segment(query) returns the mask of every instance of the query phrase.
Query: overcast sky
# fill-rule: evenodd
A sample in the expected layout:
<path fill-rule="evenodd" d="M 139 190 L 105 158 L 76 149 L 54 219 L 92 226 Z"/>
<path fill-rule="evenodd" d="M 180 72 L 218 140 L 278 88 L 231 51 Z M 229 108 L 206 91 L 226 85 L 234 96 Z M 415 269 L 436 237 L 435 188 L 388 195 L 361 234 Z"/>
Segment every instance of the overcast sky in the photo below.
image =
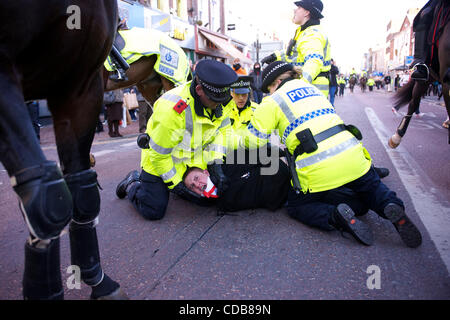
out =
<path fill-rule="evenodd" d="M 333 58 L 342 71 L 350 70 L 353 65 L 356 69 L 360 68 L 364 53 L 378 44 L 384 43 L 386 35 L 386 27 L 389 21 L 396 17 L 404 17 L 409 8 L 420 8 L 426 4 L 428 0 L 322 0 L 324 7 L 323 13 L 324 17 L 321 22 L 329 38 Z M 256 40 L 256 32 L 242 27 L 239 31 L 239 24 L 252 25 L 252 29 L 264 30 L 271 27 L 275 29 L 280 38 L 286 42 L 293 37 L 296 27 L 292 22 L 293 12 L 295 8 L 294 1 L 286 0 L 225 0 L 225 9 L 232 12 L 233 16 L 238 15 L 241 19 L 235 18 L 233 22 L 227 21 L 226 23 L 236 23 L 237 30 L 231 36 L 250 44 Z M 260 39 L 264 38 L 260 32 Z"/>

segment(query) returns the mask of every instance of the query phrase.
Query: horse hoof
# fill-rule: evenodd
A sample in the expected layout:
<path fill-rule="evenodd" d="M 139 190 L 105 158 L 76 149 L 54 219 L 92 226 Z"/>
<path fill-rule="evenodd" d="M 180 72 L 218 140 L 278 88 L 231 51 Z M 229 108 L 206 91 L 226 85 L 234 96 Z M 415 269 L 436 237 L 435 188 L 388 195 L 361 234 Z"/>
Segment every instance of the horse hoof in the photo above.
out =
<path fill-rule="evenodd" d="M 93 168 L 95 166 L 96 162 L 95 156 L 91 153 L 90 154 L 90 167 Z"/>
<path fill-rule="evenodd" d="M 444 128 L 449 129 L 449 124 L 450 122 L 449 121 L 445 121 L 442 125 Z"/>
<path fill-rule="evenodd" d="M 395 143 L 392 138 L 393 137 L 389 138 L 388 144 L 390 148 L 394 149 L 398 147 L 400 143 Z"/>
<path fill-rule="evenodd" d="M 130 300 L 129 298 L 121 288 L 119 286 L 119 288 L 110 294 L 105 296 L 102 296 L 96 299 L 97 300 Z"/>

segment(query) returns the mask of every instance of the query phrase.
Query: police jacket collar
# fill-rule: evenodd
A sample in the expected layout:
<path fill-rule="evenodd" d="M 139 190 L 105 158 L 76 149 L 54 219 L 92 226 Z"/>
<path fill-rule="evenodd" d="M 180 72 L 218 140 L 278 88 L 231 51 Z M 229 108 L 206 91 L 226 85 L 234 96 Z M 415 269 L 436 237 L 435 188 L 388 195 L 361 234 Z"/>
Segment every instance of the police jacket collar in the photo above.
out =
<path fill-rule="evenodd" d="M 295 80 L 295 78 L 291 77 L 284 79 L 280 84 L 277 89 L 278 90 L 280 88 L 286 83 L 292 80 Z"/>
<path fill-rule="evenodd" d="M 320 20 L 316 19 L 311 19 L 306 22 L 306 23 L 301 26 L 301 31 L 303 31 L 307 28 L 314 25 L 320 25 Z"/>

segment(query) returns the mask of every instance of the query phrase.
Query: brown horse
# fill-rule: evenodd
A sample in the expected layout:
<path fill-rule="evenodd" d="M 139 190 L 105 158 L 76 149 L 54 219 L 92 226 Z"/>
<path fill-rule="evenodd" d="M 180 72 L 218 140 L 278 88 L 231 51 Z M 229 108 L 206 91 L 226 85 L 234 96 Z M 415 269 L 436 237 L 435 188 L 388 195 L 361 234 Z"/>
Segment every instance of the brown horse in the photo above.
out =
<path fill-rule="evenodd" d="M 361 88 L 361 90 L 364 94 L 367 87 L 366 85 L 367 83 L 367 78 L 365 77 L 361 77 L 363 78 L 360 78 L 359 84 Z"/>
<path fill-rule="evenodd" d="M 159 57 L 162 53 L 152 49 L 153 54 L 149 55 L 145 55 L 140 52 L 132 51 L 126 44 L 124 50 L 130 56 L 141 55 L 139 59 L 130 63 L 130 67 L 126 73 L 128 80 L 119 82 L 108 79 L 111 72 L 104 67 L 103 71 L 105 82 L 105 91 L 128 88 L 135 85 L 150 105 L 152 106 L 158 98 L 162 91 L 167 91 L 173 89 L 176 85 L 176 80 L 180 83 L 186 82 L 190 75 L 190 68 L 187 57 L 181 48 L 169 37 L 165 34 L 154 30 L 150 31 L 139 28 L 132 28 L 134 29 L 119 31 L 124 36 L 128 33 L 136 32 L 141 42 L 139 47 L 145 47 L 145 42 L 150 47 L 155 47 L 154 44 L 164 43 L 170 45 L 173 50 L 170 50 L 171 54 L 176 55 L 177 65 L 172 66 L 178 76 L 174 79 L 159 71 L 156 67 L 158 60 L 166 57 Z"/>
<path fill-rule="evenodd" d="M 116 0 L 74 0 L 70 1 L 52 0 L 42 1 L 28 0 L 0 1 L 0 4 L 0 102 L 0 160 L 10 176 L 12 185 L 19 198 L 21 211 L 31 236 L 25 244 L 25 263 L 23 279 L 23 295 L 25 299 L 62 299 L 64 295 L 61 277 L 59 238 L 65 226 L 69 224 L 70 244 L 72 265 L 81 272 L 81 279 L 92 288 L 91 298 L 125 298 L 117 283 L 108 277 L 101 268 L 96 229 L 100 207 L 100 198 L 96 172 L 90 168 L 89 154 L 102 101 L 103 91 L 101 68 L 111 48 L 116 29 L 117 9 Z M 24 101 L 46 99 L 52 115 L 60 166 L 46 159 L 33 129 Z"/>
<path fill-rule="evenodd" d="M 356 76 L 352 75 L 349 80 L 349 87 L 352 94 L 353 92 L 354 88 L 357 82 L 357 80 Z"/>
<path fill-rule="evenodd" d="M 395 97 L 396 99 L 394 106 L 397 109 L 409 101 L 407 114 L 402 120 L 395 134 L 389 139 L 388 144 L 391 148 L 396 148 L 401 142 L 402 137 L 404 136 L 406 132 L 413 114 L 419 107 L 421 98 L 426 91 L 431 81 L 438 81 L 442 83 L 444 99 L 448 116 L 450 113 L 450 99 L 449 95 L 450 83 L 450 23 L 446 23 L 439 39 L 439 48 L 434 47 L 433 50 L 437 50 L 437 54 L 431 62 L 430 74 L 431 78 L 430 81 L 419 81 L 411 80 L 403 87 L 398 91 Z M 449 129 L 449 145 L 450 143 L 450 127 Z"/>

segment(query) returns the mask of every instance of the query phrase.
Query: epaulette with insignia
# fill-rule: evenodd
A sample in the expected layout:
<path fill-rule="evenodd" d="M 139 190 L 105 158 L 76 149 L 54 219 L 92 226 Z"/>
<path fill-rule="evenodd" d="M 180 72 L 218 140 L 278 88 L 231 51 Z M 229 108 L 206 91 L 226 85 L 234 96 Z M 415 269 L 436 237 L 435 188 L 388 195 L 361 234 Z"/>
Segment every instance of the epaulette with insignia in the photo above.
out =
<path fill-rule="evenodd" d="M 174 107 L 173 109 L 178 113 L 181 114 L 188 106 L 185 101 L 180 99 Z"/>

